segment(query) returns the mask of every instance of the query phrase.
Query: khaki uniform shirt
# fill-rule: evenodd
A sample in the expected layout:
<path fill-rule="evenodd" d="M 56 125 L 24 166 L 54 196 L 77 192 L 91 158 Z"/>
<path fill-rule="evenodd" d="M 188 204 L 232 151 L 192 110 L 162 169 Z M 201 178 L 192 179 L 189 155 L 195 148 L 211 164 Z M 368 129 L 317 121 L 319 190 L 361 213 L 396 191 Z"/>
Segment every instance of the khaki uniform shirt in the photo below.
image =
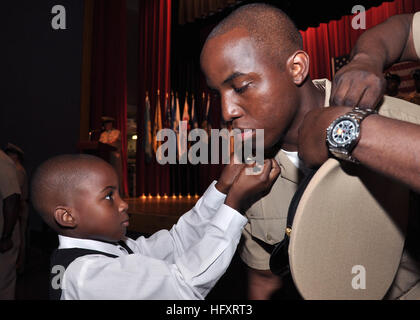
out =
<path fill-rule="evenodd" d="M 289 205 L 297 189 L 298 184 L 303 175 L 301 171 L 294 165 L 284 151 L 280 151 L 275 158 L 281 169 L 280 175 L 272 188 L 270 193 L 255 203 L 246 213 L 249 222 L 246 226 L 243 233 L 243 245 L 239 247 L 239 253 L 243 261 L 249 266 L 255 269 L 262 270 L 268 270 L 270 254 L 273 245 L 283 240 L 285 232 Z M 321 80 L 314 80 L 313 83 L 321 90 L 325 91 L 325 96 L 324 105 L 328 107 L 331 89 L 331 82 L 325 78 Z"/>
<path fill-rule="evenodd" d="M 418 12 L 414 14 L 413 19 L 412 29 L 413 33 L 413 40 L 415 49 L 418 57 L 420 58 L 420 12 Z"/>
<path fill-rule="evenodd" d="M 302 175 L 299 169 L 291 162 L 282 150 L 275 157 L 281 168 L 281 173 L 269 194 L 257 202 L 247 211 L 246 215 L 249 221 L 244 230 L 242 246 L 238 249 L 242 259 L 247 265 L 255 269 L 264 270 L 269 270 L 269 261 L 270 255 L 273 245 L 281 241 L 284 237 L 287 220 L 287 216 L 289 205 L 298 185 L 298 183 Z M 379 108 L 379 114 L 384 116 L 417 124 L 420 124 L 420 110 L 419 106 L 403 100 L 387 96 L 385 96 L 383 102 Z M 401 297 L 415 282 L 420 280 L 420 269 L 414 268 L 410 268 L 414 264 L 405 254 L 403 258 L 403 263 L 407 262 L 408 267 L 400 268 L 397 275 L 396 279 L 403 279 L 404 284 L 398 285 L 398 290 L 390 294 L 390 298 L 394 298 Z M 325 91 L 325 107 L 329 106 L 329 102 L 331 90 L 331 82 L 326 79 L 312 81 L 316 87 Z"/>

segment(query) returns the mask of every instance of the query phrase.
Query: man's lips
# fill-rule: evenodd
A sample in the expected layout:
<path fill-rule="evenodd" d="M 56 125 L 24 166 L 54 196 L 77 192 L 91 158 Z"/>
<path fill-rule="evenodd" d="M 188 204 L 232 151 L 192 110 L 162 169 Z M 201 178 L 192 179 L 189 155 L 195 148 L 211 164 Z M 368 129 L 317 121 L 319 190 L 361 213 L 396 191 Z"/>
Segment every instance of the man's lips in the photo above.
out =
<path fill-rule="evenodd" d="M 244 141 L 251 138 L 255 135 L 255 129 L 248 129 L 234 128 L 235 131 L 237 131 L 237 133 L 235 133 L 235 136 L 240 136 L 242 140 L 243 141 Z"/>

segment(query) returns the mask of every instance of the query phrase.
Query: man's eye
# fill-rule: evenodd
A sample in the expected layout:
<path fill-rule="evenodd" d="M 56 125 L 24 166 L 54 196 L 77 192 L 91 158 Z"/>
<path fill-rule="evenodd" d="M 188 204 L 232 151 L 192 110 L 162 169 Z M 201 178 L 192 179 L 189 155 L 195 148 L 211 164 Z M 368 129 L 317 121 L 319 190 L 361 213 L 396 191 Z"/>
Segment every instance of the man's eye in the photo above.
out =
<path fill-rule="evenodd" d="M 233 87 L 235 88 L 233 88 L 236 93 L 240 94 L 246 91 L 249 85 L 250 84 L 247 84 L 239 88 Z"/>

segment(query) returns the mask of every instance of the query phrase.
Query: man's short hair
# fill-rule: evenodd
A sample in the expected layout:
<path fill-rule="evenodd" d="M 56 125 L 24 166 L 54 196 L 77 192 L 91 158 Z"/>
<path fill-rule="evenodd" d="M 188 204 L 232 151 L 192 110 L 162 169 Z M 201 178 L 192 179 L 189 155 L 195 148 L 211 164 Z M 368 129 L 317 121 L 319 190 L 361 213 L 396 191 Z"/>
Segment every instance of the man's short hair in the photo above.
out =
<path fill-rule="evenodd" d="M 234 11 L 217 25 L 208 36 L 207 40 L 223 34 L 237 27 L 246 29 L 252 39 L 258 43 L 266 52 L 271 58 L 279 58 L 282 64 L 291 54 L 298 50 L 303 48 L 303 43 L 302 36 L 289 16 L 278 8 L 267 4 L 257 3 L 242 6 Z"/>

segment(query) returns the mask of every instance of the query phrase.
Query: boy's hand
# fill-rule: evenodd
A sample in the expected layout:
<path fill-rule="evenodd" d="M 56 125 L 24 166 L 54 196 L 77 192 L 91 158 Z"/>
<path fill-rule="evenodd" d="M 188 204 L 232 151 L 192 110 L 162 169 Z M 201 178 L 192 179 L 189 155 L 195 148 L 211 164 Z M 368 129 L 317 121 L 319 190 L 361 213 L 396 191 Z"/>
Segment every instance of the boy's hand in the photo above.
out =
<path fill-rule="evenodd" d="M 253 203 L 266 194 L 267 194 L 278 177 L 280 173 L 280 168 L 277 162 L 273 159 L 266 159 L 264 162 L 264 166 L 261 173 L 257 174 L 249 174 L 246 169 L 254 167 L 256 165 L 248 165 L 244 166 L 231 187 L 225 202 L 225 204 L 238 211 L 245 212 Z"/>
<path fill-rule="evenodd" d="M 227 195 L 233 183 L 238 175 L 245 166 L 245 164 L 237 162 L 239 163 L 235 165 L 235 161 L 234 154 L 233 152 L 230 157 L 230 161 L 229 164 L 225 165 L 225 166 L 219 179 L 215 186 L 217 190 Z"/>

